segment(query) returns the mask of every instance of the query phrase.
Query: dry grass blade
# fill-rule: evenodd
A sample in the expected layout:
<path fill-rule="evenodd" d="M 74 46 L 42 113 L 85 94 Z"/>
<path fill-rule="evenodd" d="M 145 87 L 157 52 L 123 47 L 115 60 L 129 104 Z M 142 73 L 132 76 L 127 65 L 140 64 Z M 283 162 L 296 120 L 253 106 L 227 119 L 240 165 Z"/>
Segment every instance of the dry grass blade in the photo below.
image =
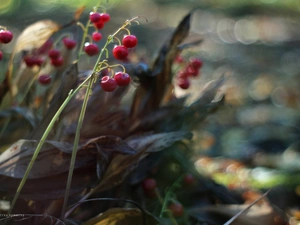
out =
<path fill-rule="evenodd" d="M 228 221 L 225 223 L 223 224 L 225 225 L 229 225 L 238 217 L 243 213 L 247 211 L 248 210 L 259 201 L 265 197 L 269 193 L 271 189 L 270 189 L 266 192 L 251 204 L 241 211 L 234 216 Z"/>

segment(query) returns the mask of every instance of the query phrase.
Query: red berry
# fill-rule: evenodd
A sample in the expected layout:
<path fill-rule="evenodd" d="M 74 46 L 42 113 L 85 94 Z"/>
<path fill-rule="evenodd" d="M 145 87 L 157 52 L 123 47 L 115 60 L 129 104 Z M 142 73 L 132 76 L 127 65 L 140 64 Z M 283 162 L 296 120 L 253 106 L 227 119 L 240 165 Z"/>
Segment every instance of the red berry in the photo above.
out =
<path fill-rule="evenodd" d="M 51 64 L 55 67 L 59 67 L 63 65 L 64 61 L 63 57 L 58 57 L 60 58 L 51 59 Z"/>
<path fill-rule="evenodd" d="M 3 56 L 3 54 L 1 50 L 0 52 L 0 62 L 2 60 Z"/>
<path fill-rule="evenodd" d="M 115 90 L 117 86 L 117 85 L 116 81 L 108 76 L 105 76 L 101 79 L 101 83 L 100 84 L 103 90 L 107 92 L 111 92 Z"/>
<path fill-rule="evenodd" d="M 92 35 L 92 39 L 97 42 L 98 40 L 99 42 L 102 38 L 102 34 L 98 32 L 94 32 Z"/>
<path fill-rule="evenodd" d="M 193 185 L 191 184 L 195 183 L 195 179 L 193 175 L 192 174 L 188 174 L 186 175 L 185 175 L 184 179 L 184 183 L 188 185 Z"/>
<path fill-rule="evenodd" d="M 115 46 L 113 49 L 113 54 L 115 58 L 119 60 L 123 60 L 127 58 L 128 54 L 128 49 L 126 47 L 122 46 Z"/>
<path fill-rule="evenodd" d="M 131 78 L 130 77 L 127 73 L 119 72 L 117 72 L 114 77 L 114 79 L 116 82 L 118 86 L 127 86 L 130 82 Z"/>
<path fill-rule="evenodd" d="M 103 21 L 99 21 L 99 22 L 94 23 L 95 28 L 100 29 L 102 29 L 104 26 L 104 22 Z"/>
<path fill-rule="evenodd" d="M 197 69 L 201 68 L 203 64 L 202 60 L 195 58 L 190 58 L 190 62 L 192 66 L 196 69 Z"/>
<path fill-rule="evenodd" d="M 100 15 L 101 19 L 99 19 L 105 23 L 109 21 L 110 19 L 110 15 L 107 13 L 101 13 Z"/>
<path fill-rule="evenodd" d="M 49 85 L 47 84 L 51 83 L 51 76 L 44 74 L 46 75 L 40 75 L 38 79 L 39 83 L 43 85 Z"/>
<path fill-rule="evenodd" d="M 13 38 L 13 33 L 11 31 L 7 30 L 1 30 L 0 33 L 0 42 L 6 44 L 10 42 L 11 42 L 11 41 Z"/>
<path fill-rule="evenodd" d="M 92 23 L 96 23 L 100 21 L 101 19 L 100 13 L 96 12 L 90 12 L 89 19 L 90 17 L 90 20 Z"/>
<path fill-rule="evenodd" d="M 150 192 L 154 191 L 157 185 L 156 182 L 156 180 L 152 178 L 149 178 L 145 179 L 142 183 L 142 187 L 145 192 Z"/>
<path fill-rule="evenodd" d="M 56 59 L 60 57 L 61 55 L 61 54 L 60 50 L 56 49 L 51 49 L 48 53 L 49 58 L 54 59 Z"/>
<path fill-rule="evenodd" d="M 179 203 L 174 203 L 170 204 L 168 208 L 169 208 L 169 209 L 175 217 L 179 217 L 183 215 L 184 214 L 184 210 L 183 206 Z"/>
<path fill-rule="evenodd" d="M 76 41 L 72 39 L 68 38 L 64 38 L 63 41 L 64 46 L 69 50 L 71 50 L 75 48 L 76 46 Z"/>
<path fill-rule="evenodd" d="M 92 43 L 86 43 L 84 48 L 84 52 L 85 51 L 87 55 L 92 56 L 97 55 L 99 51 L 99 49 L 97 45 Z"/>
<path fill-rule="evenodd" d="M 177 82 L 178 86 L 182 88 L 183 89 L 188 89 L 190 85 L 189 79 L 187 78 L 179 78 Z"/>
<path fill-rule="evenodd" d="M 199 75 L 199 68 L 196 68 L 191 64 L 186 68 L 186 72 L 190 75 L 188 76 L 191 76 L 195 77 Z"/>
<path fill-rule="evenodd" d="M 132 48 L 136 46 L 138 42 L 137 38 L 135 37 L 137 36 L 131 35 L 125 35 L 123 39 L 122 40 L 122 44 L 127 48 Z"/>
<path fill-rule="evenodd" d="M 182 56 L 178 55 L 175 59 L 175 62 L 178 63 L 183 63 L 184 62 L 184 58 Z"/>
<path fill-rule="evenodd" d="M 25 56 L 23 59 L 27 67 L 33 67 L 36 63 L 36 62 L 33 56 Z"/>

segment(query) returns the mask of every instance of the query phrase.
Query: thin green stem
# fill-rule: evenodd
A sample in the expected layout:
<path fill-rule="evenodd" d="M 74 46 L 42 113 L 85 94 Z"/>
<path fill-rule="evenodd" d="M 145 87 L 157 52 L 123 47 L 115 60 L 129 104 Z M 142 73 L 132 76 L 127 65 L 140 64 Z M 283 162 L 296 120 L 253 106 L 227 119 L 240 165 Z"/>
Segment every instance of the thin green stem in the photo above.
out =
<path fill-rule="evenodd" d="M 64 214 L 66 210 L 70 191 L 73 173 L 75 165 L 76 159 L 77 149 L 79 144 L 80 136 L 80 132 L 85 114 L 89 97 L 92 91 L 92 86 L 96 79 L 95 76 L 96 73 L 100 63 L 100 68 L 101 68 L 102 63 L 107 63 L 105 62 L 106 61 L 99 63 L 105 50 L 107 46 L 110 42 L 108 40 L 101 51 L 97 60 L 97 61 L 94 66 L 92 73 L 89 78 L 92 78 L 89 81 L 86 93 L 84 99 L 79 118 L 74 141 L 71 160 L 68 177 L 66 189 L 63 206 L 62 209 L 61 217 L 64 217 Z"/>
<path fill-rule="evenodd" d="M 175 193 L 174 192 L 174 190 L 177 186 L 178 188 L 179 183 L 183 180 L 184 175 L 181 175 L 171 186 L 168 190 L 165 197 L 162 207 L 159 217 L 161 218 L 162 217 L 164 212 L 166 211 L 167 205 L 170 199 L 171 194 Z"/>
<path fill-rule="evenodd" d="M 78 57 L 77 60 L 79 61 L 80 58 L 83 52 L 84 45 L 86 38 L 88 34 L 88 28 L 90 24 L 90 20 L 89 19 L 85 27 L 82 40 L 81 43 L 78 53 Z"/>
<path fill-rule="evenodd" d="M 78 123 L 76 130 L 75 138 L 73 148 L 71 159 L 70 168 L 69 170 L 67 183 L 64 201 L 62 211 L 62 215 L 61 215 L 63 218 L 63 215 L 67 206 L 68 199 L 70 191 L 73 173 L 74 167 L 75 167 L 76 157 L 78 147 L 80 138 L 80 132 L 85 114 L 89 97 L 92 91 L 92 86 L 94 82 L 93 80 L 96 79 L 93 77 L 95 77 L 93 73 L 91 79 L 89 79 L 89 81 L 86 93 L 84 99 L 80 114 L 79 116 Z"/>
<path fill-rule="evenodd" d="M 21 181 L 19 185 L 15 195 L 12 201 L 11 207 L 10 208 L 9 213 L 11 213 L 18 198 L 21 192 L 22 188 L 23 188 L 31 170 L 36 159 L 42 147 L 53 127 L 55 123 L 59 118 L 60 115 L 69 102 L 75 95 L 85 84 L 91 78 L 91 74 L 87 79 L 82 82 L 75 90 L 76 91 L 71 90 L 68 96 L 62 104 L 58 110 L 53 117 L 46 129 L 38 144 L 36 149 L 27 168 Z"/>

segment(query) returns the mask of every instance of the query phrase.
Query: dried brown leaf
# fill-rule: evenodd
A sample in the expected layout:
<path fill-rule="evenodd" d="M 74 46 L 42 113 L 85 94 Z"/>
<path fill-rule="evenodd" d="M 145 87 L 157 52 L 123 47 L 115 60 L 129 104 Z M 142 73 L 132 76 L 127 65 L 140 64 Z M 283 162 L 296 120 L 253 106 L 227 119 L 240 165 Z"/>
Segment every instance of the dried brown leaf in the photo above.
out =
<path fill-rule="evenodd" d="M 75 11 L 74 18 L 77 22 L 80 18 L 85 9 L 85 6 L 83 6 L 79 8 Z"/>
<path fill-rule="evenodd" d="M 167 102 L 171 99 L 173 89 L 172 78 L 172 66 L 176 56 L 180 53 L 181 49 L 177 47 L 182 43 L 182 41 L 189 35 L 191 13 L 185 16 L 179 24 L 169 40 L 162 46 L 152 66 L 150 74 L 145 74 L 145 76 L 140 79 L 140 86 L 137 87 L 135 94 L 134 99 L 131 110 L 131 115 L 138 115 L 142 113 L 148 113 L 158 108 L 161 104 L 165 104 Z M 144 103 L 144 107 L 140 107 L 138 103 Z"/>
<path fill-rule="evenodd" d="M 19 36 L 15 46 L 14 52 L 17 53 L 21 51 L 31 51 L 35 49 L 37 49 L 43 45 L 50 37 L 52 35 L 59 30 L 60 30 L 61 26 L 55 22 L 51 20 L 41 20 L 27 27 Z"/>

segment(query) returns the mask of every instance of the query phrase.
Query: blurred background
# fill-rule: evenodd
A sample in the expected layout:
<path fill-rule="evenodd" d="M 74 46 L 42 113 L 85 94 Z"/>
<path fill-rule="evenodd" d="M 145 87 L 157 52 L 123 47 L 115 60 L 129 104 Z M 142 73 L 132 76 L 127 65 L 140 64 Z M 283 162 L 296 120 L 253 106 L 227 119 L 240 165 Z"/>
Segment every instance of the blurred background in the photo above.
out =
<path fill-rule="evenodd" d="M 200 172 L 207 174 L 228 185 L 242 186 L 249 185 L 261 188 L 266 188 L 276 185 L 283 185 L 292 186 L 297 194 L 300 195 L 300 111 L 300 0 L 294 0 L 144 0 L 104 0 L 102 5 L 111 16 L 111 24 L 102 30 L 104 37 L 111 33 L 123 24 L 125 20 L 141 15 L 139 26 L 133 26 L 131 30 L 139 39 L 139 45 L 136 50 L 137 55 L 149 64 L 159 48 L 169 36 L 182 18 L 192 9 L 198 9 L 193 13 L 191 33 L 187 41 L 202 38 L 203 42 L 199 47 L 195 47 L 183 54 L 186 59 L 191 55 L 199 57 L 204 61 L 201 78 L 194 81 L 188 92 L 176 89 L 178 95 L 190 93 L 190 102 L 199 95 L 205 83 L 224 74 L 226 78 L 226 83 L 222 90 L 226 93 L 225 106 L 219 111 L 208 118 L 203 126 L 197 128 L 193 139 L 194 161 Z M 84 24 L 93 7 L 98 1 L 82 0 L 0 0 L 0 24 L 9 28 L 16 36 L 27 26 L 41 19 L 51 19 L 61 24 L 65 24 L 71 20 L 75 10 L 84 4 L 86 8 L 81 20 Z M 15 42 L 3 47 L 4 54 L 9 55 Z M 244 176 L 253 178 L 251 182 L 243 180 Z M 1 62 L 0 67 L 5 68 L 5 63 Z M 234 177 L 234 185 L 232 181 L 231 172 Z M 2 75 L 5 69 L 1 69 Z"/>

